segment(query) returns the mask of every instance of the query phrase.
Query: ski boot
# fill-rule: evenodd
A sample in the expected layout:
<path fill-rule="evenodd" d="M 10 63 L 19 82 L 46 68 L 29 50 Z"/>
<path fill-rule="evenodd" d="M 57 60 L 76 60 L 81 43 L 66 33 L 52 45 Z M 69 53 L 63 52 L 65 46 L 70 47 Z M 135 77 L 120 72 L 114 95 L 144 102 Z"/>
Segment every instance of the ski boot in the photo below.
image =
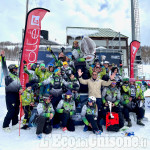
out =
<path fill-rule="evenodd" d="M 8 133 L 12 132 L 11 131 L 10 127 L 6 127 L 2 129 L 4 130 L 3 131 Z"/>
<path fill-rule="evenodd" d="M 38 134 L 37 137 L 40 141 L 42 138 L 42 134 Z"/>
<path fill-rule="evenodd" d="M 67 127 L 63 127 L 62 129 L 65 133 L 67 131 Z"/>
<path fill-rule="evenodd" d="M 84 132 L 88 131 L 88 127 L 89 126 L 85 125 L 83 130 Z"/>
<path fill-rule="evenodd" d="M 132 123 L 131 120 L 126 121 L 128 122 L 127 126 L 130 127 L 132 127 Z"/>
<path fill-rule="evenodd" d="M 101 135 L 102 131 L 100 130 L 96 131 L 95 132 L 96 135 Z"/>
<path fill-rule="evenodd" d="M 139 125 L 144 126 L 146 125 L 142 123 L 140 118 L 139 120 L 138 118 L 137 123 Z"/>

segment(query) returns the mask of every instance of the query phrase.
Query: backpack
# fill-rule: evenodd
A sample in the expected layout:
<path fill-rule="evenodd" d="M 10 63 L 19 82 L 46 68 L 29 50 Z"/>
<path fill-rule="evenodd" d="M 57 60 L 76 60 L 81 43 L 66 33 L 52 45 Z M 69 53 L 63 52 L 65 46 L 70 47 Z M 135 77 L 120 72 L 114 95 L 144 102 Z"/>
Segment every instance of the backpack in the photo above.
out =
<path fill-rule="evenodd" d="M 110 113 L 109 111 L 106 115 L 106 130 L 109 131 L 113 131 L 118 132 L 120 128 L 119 127 L 119 117 L 118 113 L 112 112 L 112 114 L 114 117 L 115 118 L 110 118 Z"/>

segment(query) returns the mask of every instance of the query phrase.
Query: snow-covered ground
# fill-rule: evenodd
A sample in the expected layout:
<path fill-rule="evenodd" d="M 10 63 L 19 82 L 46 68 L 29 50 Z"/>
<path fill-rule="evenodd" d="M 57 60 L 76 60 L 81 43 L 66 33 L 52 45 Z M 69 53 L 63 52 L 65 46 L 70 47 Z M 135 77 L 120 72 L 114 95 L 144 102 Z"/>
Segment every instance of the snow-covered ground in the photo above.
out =
<path fill-rule="evenodd" d="M 146 150 L 150 149 L 150 138 L 149 133 L 150 135 L 150 110 L 146 109 L 146 116 L 149 120 L 149 121 L 144 121 L 145 125 L 145 127 L 138 126 L 135 121 L 133 116 L 131 117 L 133 126 L 129 129 L 128 128 L 127 132 L 134 132 L 135 135 L 130 137 L 125 136 L 122 131 L 115 133 L 117 132 L 107 132 L 104 126 L 104 131 L 101 136 L 96 136 L 89 131 L 87 132 L 83 132 L 83 126 L 76 126 L 76 131 L 74 132 L 69 132 L 65 133 L 60 129 L 53 129 L 52 134 L 48 135 L 43 135 L 43 139 L 39 141 L 36 137 L 36 133 L 35 135 L 36 130 L 34 127 L 29 130 L 23 131 L 25 130 L 21 130 L 21 136 L 19 136 L 19 130 L 13 130 L 13 131 L 9 133 L 5 133 L 2 129 L 3 120 L 7 112 L 6 108 L 5 99 L 5 90 L 4 86 L 0 88 L 0 150 L 34 150 L 65 149 L 76 149 L 88 149 L 110 149 L 117 149 L 121 150 L 125 149 L 125 150 L 129 149 L 132 150 L 134 149 L 139 150 L 143 149 Z M 150 90 L 146 91 L 145 96 L 150 96 Z M 8 64 L 13 63 L 18 63 L 16 62 L 8 62 Z"/>
<path fill-rule="evenodd" d="M 131 137 L 126 137 L 128 136 L 123 135 L 123 132 L 107 132 L 104 126 L 104 131 L 101 136 L 96 136 L 89 131 L 87 132 L 83 132 L 83 126 L 76 126 L 76 131 L 74 132 L 69 132 L 65 133 L 60 129 L 53 129 L 52 134 L 48 135 L 43 135 L 43 139 L 41 140 L 37 140 L 35 132 L 36 132 L 35 127 L 34 127 L 29 130 L 21 130 L 21 135 L 19 136 L 19 129 L 13 130 L 9 133 L 7 133 L 2 130 L 2 126 L 3 120 L 7 111 L 6 109 L 5 100 L 5 89 L 4 87 L 0 87 L 0 150 L 27 150 L 25 149 L 31 150 L 35 150 L 40 149 L 38 150 L 59 149 L 93 149 L 91 148 L 98 149 L 102 148 L 105 149 L 114 149 L 112 148 L 119 149 L 135 149 L 137 150 L 146 149 L 148 150 L 150 147 L 150 121 L 145 121 L 144 120 L 145 126 L 145 127 L 138 126 L 135 121 L 133 115 L 132 118 L 131 116 L 133 125 L 130 129 L 126 130 L 130 132 L 132 131 L 135 135 Z M 150 120 L 150 110 L 146 110 L 146 116 Z"/>

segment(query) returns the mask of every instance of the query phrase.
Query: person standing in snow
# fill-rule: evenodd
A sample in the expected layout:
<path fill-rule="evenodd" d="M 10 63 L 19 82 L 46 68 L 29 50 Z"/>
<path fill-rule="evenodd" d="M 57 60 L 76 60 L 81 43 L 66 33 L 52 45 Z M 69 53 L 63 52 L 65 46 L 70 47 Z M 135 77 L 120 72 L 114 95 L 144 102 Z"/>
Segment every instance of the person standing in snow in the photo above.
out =
<path fill-rule="evenodd" d="M 26 86 L 26 88 L 23 92 L 21 96 L 22 104 L 25 115 L 23 121 L 23 127 L 20 129 L 27 129 L 28 127 L 29 119 L 31 114 L 31 110 L 34 105 L 34 95 L 31 85 L 32 85 L 31 83 L 27 83 Z"/>
<path fill-rule="evenodd" d="M 11 121 L 12 121 L 12 128 L 14 129 L 18 127 L 19 129 L 18 122 L 19 107 L 20 103 L 19 96 L 19 92 L 22 93 L 23 91 L 21 85 L 20 80 L 18 76 L 18 66 L 14 64 L 12 64 L 8 66 L 9 72 L 8 72 L 6 63 L 5 52 L 3 51 L 1 51 L 2 63 L 2 68 L 5 78 L 5 85 L 6 99 L 7 113 L 4 120 L 3 125 L 4 132 L 5 131 L 10 132 L 11 130 L 9 126 Z"/>

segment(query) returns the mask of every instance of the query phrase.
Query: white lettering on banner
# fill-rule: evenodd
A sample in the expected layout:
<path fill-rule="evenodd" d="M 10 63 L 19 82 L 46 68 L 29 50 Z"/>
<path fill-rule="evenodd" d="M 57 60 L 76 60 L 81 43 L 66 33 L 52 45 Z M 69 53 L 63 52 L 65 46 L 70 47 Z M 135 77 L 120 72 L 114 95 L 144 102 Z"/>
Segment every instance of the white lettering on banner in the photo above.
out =
<path fill-rule="evenodd" d="M 32 39 L 37 39 L 35 43 L 30 44 L 28 41 L 28 38 L 27 41 L 27 45 L 36 45 L 38 41 L 38 37 L 40 36 L 40 30 L 36 29 L 34 29 L 28 33 L 31 35 Z"/>
<path fill-rule="evenodd" d="M 35 25 L 39 26 L 39 22 L 40 16 L 38 16 L 32 15 L 31 24 L 31 25 Z"/>
<path fill-rule="evenodd" d="M 32 29 L 32 34 L 31 35 L 33 39 L 37 39 L 39 35 L 40 31 L 39 33 L 39 30 L 35 29 L 33 31 Z M 38 33 L 37 34 L 37 32 L 38 32 Z"/>
<path fill-rule="evenodd" d="M 25 51 L 35 51 L 37 49 L 37 45 L 34 45 L 31 47 L 35 46 L 35 48 L 33 49 L 25 49 Z"/>
<path fill-rule="evenodd" d="M 36 58 L 36 53 L 34 52 L 30 52 L 29 55 L 28 59 L 30 63 L 31 62 L 35 62 Z M 33 58 L 35 59 L 31 60 L 31 57 L 32 59 L 31 54 L 34 54 L 34 57 Z"/>
<path fill-rule="evenodd" d="M 133 46 L 133 54 L 135 54 L 135 53 L 137 49 L 137 48 Z"/>

